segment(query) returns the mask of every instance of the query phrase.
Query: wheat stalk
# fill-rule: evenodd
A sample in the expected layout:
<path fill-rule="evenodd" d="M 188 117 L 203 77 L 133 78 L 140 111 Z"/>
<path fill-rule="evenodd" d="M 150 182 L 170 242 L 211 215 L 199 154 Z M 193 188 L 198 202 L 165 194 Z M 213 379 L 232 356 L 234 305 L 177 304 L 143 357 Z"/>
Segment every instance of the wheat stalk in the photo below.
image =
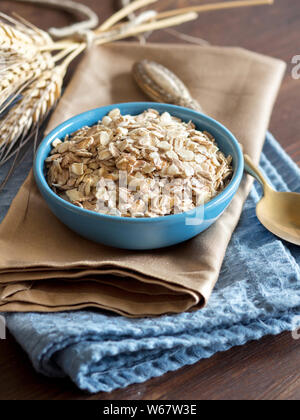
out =
<path fill-rule="evenodd" d="M 240 8 L 253 6 L 268 5 L 272 5 L 274 2 L 274 0 L 234 0 L 232 1 L 212 3 L 201 5 L 196 6 L 196 5 L 188 7 L 171 10 L 163 12 L 157 14 L 156 18 L 161 19 L 178 15 L 191 12 L 201 13 L 206 12 L 222 10 Z"/>

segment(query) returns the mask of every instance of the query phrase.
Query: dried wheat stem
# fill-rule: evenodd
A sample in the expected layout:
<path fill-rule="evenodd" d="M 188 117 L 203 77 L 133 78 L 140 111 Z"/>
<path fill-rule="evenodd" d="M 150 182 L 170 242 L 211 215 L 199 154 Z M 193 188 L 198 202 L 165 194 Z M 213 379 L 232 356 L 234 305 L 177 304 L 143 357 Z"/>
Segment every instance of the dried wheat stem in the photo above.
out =
<path fill-rule="evenodd" d="M 191 13 L 187 13 L 165 19 L 162 19 L 158 21 L 154 20 L 152 22 L 140 24 L 134 27 L 126 22 L 127 23 L 121 24 L 116 26 L 117 30 L 115 30 L 104 32 L 97 32 L 95 44 L 99 45 L 133 36 L 142 33 L 149 31 L 155 30 L 178 25 L 195 19 L 199 16 L 193 12 Z M 62 42 L 55 43 L 49 46 L 44 46 L 39 49 L 42 51 L 57 50 L 66 48 L 77 47 L 83 50 L 82 46 L 86 47 L 86 43 L 75 43 L 71 41 L 64 41 Z"/>
<path fill-rule="evenodd" d="M 274 3 L 274 0 L 237 0 L 235 1 L 223 2 L 213 3 L 204 5 L 185 7 L 187 8 L 181 8 L 163 12 L 157 14 L 157 19 L 160 19 L 178 15 L 183 13 L 194 12 L 200 13 L 203 12 L 219 10 L 236 8 L 253 6 L 262 5 L 270 5 Z"/>
<path fill-rule="evenodd" d="M 199 16 L 195 13 L 187 13 L 182 15 L 160 20 L 161 21 L 155 21 L 139 25 L 136 27 L 130 28 L 128 31 L 122 32 L 110 38 L 102 38 L 100 34 L 98 41 L 97 39 L 95 43 L 99 45 L 132 36 L 145 32 L 156 30 L 164 28 L 178 25 L 195 19 Z"/>
<path fill-rule="evenodd" d="M 96 33 L 101 32 L 103 32 L 109 29 L 115 24 L 121 20 L 126 17 L 131 13 L 141 8 L 151 4 L 157 2 L 157 0 L 137 0 L 126 6 L 114 14 L 103 23 L 99 28 L 95 30 Z"/>
<path fill-rule="evenodd" d="M 55 54 L 53 57 L 54 62 L 57 62 L 61 60 L 71 53 L 73 51 L 78 48 L 79 44 L 75 44 L 71 45 L 67 48 L 62 49 L 59 53 Z"/>
<path fill-rule="evenodd" d="M 68 67 L 75 58 L 79 55 L 85 50 L 87 46 L 86 43 L 82 43 L 77 45 L 76 48 L 64 61 L 61 65 L 61 67 L 65 69 L 65 73 L 66 72 Z"/>

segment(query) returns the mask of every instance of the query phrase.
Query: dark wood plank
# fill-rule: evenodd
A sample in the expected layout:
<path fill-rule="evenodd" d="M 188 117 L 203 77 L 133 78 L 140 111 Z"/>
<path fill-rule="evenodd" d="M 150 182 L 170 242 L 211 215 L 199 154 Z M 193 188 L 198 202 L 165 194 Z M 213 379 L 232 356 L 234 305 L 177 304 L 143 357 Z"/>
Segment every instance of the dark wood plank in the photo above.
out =
<path fill-rule="evenodd" d="M 185 367 L 175 372 L 170 372 L 159 378 L 155 378 L 144 383 L 130 386 L 122 390 L 117 390 L 111 393 L 99 393 L 95 395 L 88 395 L 80 391 L 69 381 L 65 379 L 50 379 L 36 373 L 33 369 L 26 355 L 10 336 L 4 341 L 0 342 L 0 370 L 1 374 L 0 399 L 55 399 L 130 400 L 134 399 L 141 400 L 147 399 L 160 400 L 175 399 L 179 400 L 190 399 L 205 399 L 209 400 L 222 399 L 226 400 L 283 399 L 300 400 L 300 340 L 294 340 L 289 332 L 276 336 L 269 336 L 241 347 L 237 347 L 191 366 Z"/>
<path fill-rule="evenodd" d="M 34 371 L 28 358 L 11 336 L 0 342 L 0 399 L 173 399 L 300 399 L 300 341 L 293 340 L 290 333 L 285 333 L 275 337 L 266 337 L 259 341 L 218 354 L 211 358 L 147 382 L 110 393 L 101 393 L 91 396 L 80 392 L 70 381 L 45 378 Z M 300 3 L 293 0 L 276 0 L 275 5 L 202 14 L 196 22 L 183 25 L 177 30 L 206 40 L 215 45 L 236 45 L 283 59 L 289 64 L 280 94 L 275 106 L 270 128 L 287 152 L 300 164 L 300 143 L 299 94 L 300 80 L 294 80 L 291 75 L 291 60 L 294 55 L 300 54 L 299 43 Z M 68 24 L 73 20 L 70 15 L 52 10 L 42 11 L 34 6 L 19 4 L 9 1 L 1 1 L 1 11 L 8 13 L 14 11 L 43 28 Z M 84 3 L 92 7 L 103 19 L 111 14 L 116 1 L 108 0 L 80 0 Z M 198 1 L 178 0 L 166 0 L 158 2 L 158 9 L 199 3 Z M 177 38 L 165 31 L 159 31 L 151 36 L 150 40 L 154 42 L 178 42 Z"/>

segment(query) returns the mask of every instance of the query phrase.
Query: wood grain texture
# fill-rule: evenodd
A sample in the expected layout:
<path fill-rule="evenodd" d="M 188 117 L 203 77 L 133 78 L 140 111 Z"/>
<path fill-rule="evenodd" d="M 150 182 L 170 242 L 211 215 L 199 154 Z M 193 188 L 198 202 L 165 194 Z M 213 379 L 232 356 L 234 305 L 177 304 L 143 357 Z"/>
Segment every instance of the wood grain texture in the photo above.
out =
<path fill-rule="evenodd" d="M 35 373 L 26 355 L 11 336 L 0 342 L 0 400 L 11 399 L 122 399 L 211 399 L 271 399 L 279 400 L 284 399 L 295 400 L 300 399 L 300 341 L 293 340 L 290 333 L 285 333 L 275 337 L 267 337 L 257 342 L 252 342 L 242 347 L 237 347 L 191 366 L 186 367 L 147 382 L 110 393 L 101 393 L 91 396 L 81 392 L 68 380 L 49 379 Z M 187 34 L 203 38 L 215 45 L 236 45 L 286 60 L 289 65 L 273 114 L 270 129 L 288 153 L 300 166 L 300 128 L 299 107 L 300 81 L 292 78 L 292 57 L 300 54 L 299 34 L 300 14 L 300 2 L 293 0 L 275 0 L 275 5 L 202 14 L 197 21 L 183 25 L 178 30 Z M 57 11 L 45 9 L 42 13 L 38 8 L 9 1 L 1 1 L 1 11 L 8 13 L 15 11 L 27 19 L 43 28 L 68 24 L 72 21 L 71 16 Z M 112 13 L 117 0 L 80 0 L 91 7 L 104 19 Z M 161 10 L 178 6 L 183 7 L 200 1 L 178 0 L 162 0 L 157 7 Z M 160 31 L 151 35 L 150 42 L 179 42 L 174 36 L 165 31 Z"/>

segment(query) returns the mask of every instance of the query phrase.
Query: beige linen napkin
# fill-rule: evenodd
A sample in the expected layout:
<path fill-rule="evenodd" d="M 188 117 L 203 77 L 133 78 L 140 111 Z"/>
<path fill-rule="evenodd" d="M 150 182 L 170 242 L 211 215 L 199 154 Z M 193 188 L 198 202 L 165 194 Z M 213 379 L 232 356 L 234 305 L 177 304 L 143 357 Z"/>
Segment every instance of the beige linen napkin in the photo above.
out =
<path fill-rule="evenodd" d="M 206 303 L 217 280 L 226 248 L 240 216 L 243 204 L 249 191 L 251 181 L 244 179 L 237 195 L 224 215 L 208 230 L 188 242 L 169 248 L 145 252 L 114 249 L 85 240 L 60 223 L 50 211 L 40 195 L 30 174 L 15 199 L 4 221 L 0 226 L 0 311 L 53 311 L 72 310 L 91 306 L 106 309 L 128 316 L 142 316 L 175 313 L 199 307 Z M 92 108 L 119 102 L 140 101 L 147 99 L 136 86 L 130 74 L 133 63 L 144 58 L 157 61 L 168 67 L 181 77 L 195 97 L 209 114 L 227 126 L 243 145 L 245 150 L 257 162 L 260 154 L 273 105 L 286 67 L 281 61 L 236 48 L 160 45 L 141 46 L 131 43 L 120 43 L 93 49 L 81 62 L 50 122 L 50 129 L 72 116 Z"/>

